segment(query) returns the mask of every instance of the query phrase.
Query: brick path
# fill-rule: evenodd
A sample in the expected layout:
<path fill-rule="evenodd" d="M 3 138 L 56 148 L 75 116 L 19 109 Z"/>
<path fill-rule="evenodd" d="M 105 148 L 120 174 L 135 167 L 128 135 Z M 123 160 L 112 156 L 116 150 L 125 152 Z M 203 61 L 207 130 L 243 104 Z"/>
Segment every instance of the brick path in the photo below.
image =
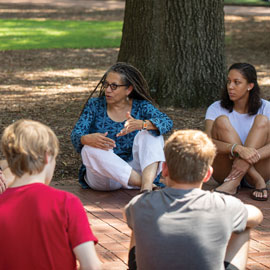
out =
<path fill-rule="evenodd" d="M 130 199 L 138 193 L 138 191 L 122 190 L 110 192 L 99 192 L 91 190 L 82 190 L 78 184 L 58 186 L 58 183 L 53 183 L 54 187 L 71 192 L 78 196 L 81 200 L 87 212 L 92 229 L 99 240 L 97 247 L 97 251 L 101 259 L 105 264 L 105 269 L 112 270 L 116 269 L 118 270 L 127 269 L 128 250 L 130 237 L 130 230 L 123 219 L 123 208 Z M 252 231 L 248 263 L 247 268 L 249 270 L 261 270 L 270 269 L 270 206 L 269 201 L 265 202 L 257 202 L 250 199 L 249 197 L 250 189 L 241 189 L 237 197 L 241 199 L 243 202 L 255 205 L 263 211 L 264 217 L 264 222 Z"/>

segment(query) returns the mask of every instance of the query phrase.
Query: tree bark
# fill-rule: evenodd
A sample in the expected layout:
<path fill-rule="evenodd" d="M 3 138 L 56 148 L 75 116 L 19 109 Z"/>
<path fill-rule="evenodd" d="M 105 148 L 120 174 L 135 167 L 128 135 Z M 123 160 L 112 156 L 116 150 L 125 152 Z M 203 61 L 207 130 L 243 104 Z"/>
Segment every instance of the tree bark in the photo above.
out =
<path fill-rule="evenodd" d="M 134 65 L 142 72 L 149 84 L 151 94 L 160 105 L 180 107 L 198 107 L 208 105 L 219 97 L 219 93 L 224 83 L 225 66 L 224 47 L 224 23 L 223 0 L 130 0 L 126 0 L 126 4 L 122 40 L 118 57 L 118 61 L 128 62 Z"/>

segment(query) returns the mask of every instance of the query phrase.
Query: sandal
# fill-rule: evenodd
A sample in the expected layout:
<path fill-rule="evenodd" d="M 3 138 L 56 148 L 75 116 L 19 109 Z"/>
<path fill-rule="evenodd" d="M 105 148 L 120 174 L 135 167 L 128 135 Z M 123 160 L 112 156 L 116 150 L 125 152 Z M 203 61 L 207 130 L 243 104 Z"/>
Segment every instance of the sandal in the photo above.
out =
<path fill-rule="evenodd" d="M 268 190 L 265 186 L 265 188 L 259 189 L 254 189 L 251 193 L 251 197 L 253 200 L 260 201 L 266 201 L 268 199 Z M 254 192 L 260 192 L 262 195 L 262 197 L 258 197 L 254 195 Z M 267 192 L 267 196 L 265 198 L 264 195 L 264 191 L 265 191 Z"/>
<path fill-rule="evenodd" d="M 232 196 L 236 195 L 239 191 L 240 187 L 240 184 L 237 188 L 235 193 L 233 194 L 223 191 L 215 189 L 217 188 L 213 189 L 214 192 L 217 192 L 223 194 Z"/>

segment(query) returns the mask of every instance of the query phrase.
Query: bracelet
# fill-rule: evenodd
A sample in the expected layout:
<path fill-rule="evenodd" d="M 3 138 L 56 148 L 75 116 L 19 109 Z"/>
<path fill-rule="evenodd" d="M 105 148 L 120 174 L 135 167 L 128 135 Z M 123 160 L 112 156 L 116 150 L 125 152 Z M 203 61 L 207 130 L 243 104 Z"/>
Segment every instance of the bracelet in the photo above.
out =
<path fill-rule="evenodd" d="M 237 145 L 238 144 L 234 143 L 231 148 L 231 156 L 234 157 L 235 155 L 234 154 L 234 150 Z"/>
<path fill-rule="evenodd" d="M 142 130 L 146 130 L 147 128 L 147 123 L 144 119 L 143 121 Z"/>

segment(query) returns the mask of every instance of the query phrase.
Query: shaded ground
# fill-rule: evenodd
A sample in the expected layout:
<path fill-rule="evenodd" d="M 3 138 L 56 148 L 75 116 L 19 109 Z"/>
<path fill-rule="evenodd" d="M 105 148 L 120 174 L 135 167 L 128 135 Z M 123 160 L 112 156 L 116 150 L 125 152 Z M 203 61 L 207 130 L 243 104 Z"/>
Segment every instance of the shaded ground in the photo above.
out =
<path fill-rule="evenodd" d="M 117 60 L 118 49 L 83 49 L 77 50 L 68 49 L 64 50 L 47 50 L 13 51 L 0 52 L 0 89 L 1 93 L 0 108 L 1 115 L 0 134 L 4 127 L 13 121 L 22 118 L 29 118 L 42 121 L 53 128 L 60 140 L 61 151 L 58 160 L 54 180 L 62 184 L 75 183 L 80 162 L 80 156 L 75 153 L 71 144 L 69 135 L 90 92 L 106 69 Z M 258 71 L 259 81 L 266 98 L 270 99 L 270 20 L 270 16 L 236 15 L 225 15 L 226 32 L 229 36 L 226 51 L 228 65 L 240 61 L 245 61 L 254 64 Z M 0 3 L 0 18 L 42 18 L 65 19 L 96 20 L 119 20 L 123 18 L 123 1 L 91 1 L 97 5 L 89 6 L 89 0 L 87 8 L 83 8 L 84 1 L 78 1 L 77 6 L 72 6 L 72 1 L 46 1 L 49 5 L 41 1 L 31 1 L 27 4 L 21 1 L 13 0 L 9 3 Z M 205 108 L 187 110 L 168 108 L 162 108 L 174 121 L 174 129 L 187 128 L 203 129 Z"/>
<path fill-rule="evenodd" d="M 122 217 L 122 208 L 137 191 L 123 190 L 112 192 L 99 192 L 91 190 L 82 190 L 77 183 L 77 170 L 80 164 L 79 155 L 74 152 L 71 144 L 69 135 L 82 107 L 90 92 L 106 69 L 116 61 L 118 50 L 114 49 L 98 50 L 84 49 L 82 50 L 41 50 L 5 52 L 0 52 L 0 114 L 0 134 L 4 127 L 14 121 L 21 118 L 29 118 L 42 121 L 52 127 L 60 139 L 61 152 L 59 156 L 54 179 L 53 186 L 69 191 L 77 195 L 83 203 L 90 221 L 92 229 L 99 239 L 99 243 L 96 248 L 100 257 L 105 264 L 105 269 L 111 270 L 115 269 L 119 270 L 127 268 L 126 264 L 130 237 L 130 231 Z M 226 16 L 226 32 L 231 35 L 226 50 L 228 66 L 237 61 L 245 61 L 254 64 L 258 71 L 260 85 L 266 97 L 270 99 L 270 54 L 269 50 L 270 38 L 270 16 L 256 16 L 252 14 L 248 16 L 234 14 Z M 123 2 L 101 0 L 97 1 L 69 0 L 28 0 L 28 5 L 22 0 L 10 0 L 8 4 L 0 2 L 0 18 L 48 18 L 59 19 L 118 20 L 123 17 Z M 252 232 L 247 270 L 253 270 L 270 269 L 270 235 L 270 217 L 269 202 L 253 202 L 249 197 L 250 190 L 241 190 L 237 196 L 246 203 L 251 203 L 261 208 L 264 214 L 264 222 Z M 174 119 L 174 129 L 185 128 L 193 128 L 202 129 L 205 109 L 186 110 L 167 108 L 161 108 Z M 90 6 L 94 1 L 96 5 Z"/>

